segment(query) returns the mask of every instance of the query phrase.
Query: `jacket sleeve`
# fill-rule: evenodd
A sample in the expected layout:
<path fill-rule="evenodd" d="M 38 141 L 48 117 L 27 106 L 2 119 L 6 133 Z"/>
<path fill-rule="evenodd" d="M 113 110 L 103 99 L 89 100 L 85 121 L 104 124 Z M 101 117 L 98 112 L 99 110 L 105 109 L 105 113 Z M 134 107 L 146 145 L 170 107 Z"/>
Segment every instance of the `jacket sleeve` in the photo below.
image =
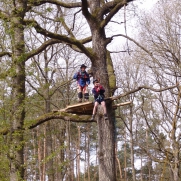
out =
<path fill-rule="evenodd" d="M 105 90 L 101 85 L 100 87 L 100 94 L 103 95 L 105 91 Z"/>
<path fill-rule="evenodd" d="M 92 90 L 92 94 L 94 94 L 95 96 L 96 92 L 94 88 Z"/>
<path fill-rule="evenodd" d="M 96 99 L 99 95 L 99 94 L 94 87 L 92 90 L 93 96 L 94 94 L 94 99 Z"/>
<path fill-rule="evenodd" d="M 78 73 L 75 73 L 73 77 L 73 79 L 77 79 Z"/>
<path fill-rule="evenodd" d="M 87 78 L 86 83 L 87 84 L 89 85 L 90 83 L 90 78 L 88 73 L 86 73 Z"/>

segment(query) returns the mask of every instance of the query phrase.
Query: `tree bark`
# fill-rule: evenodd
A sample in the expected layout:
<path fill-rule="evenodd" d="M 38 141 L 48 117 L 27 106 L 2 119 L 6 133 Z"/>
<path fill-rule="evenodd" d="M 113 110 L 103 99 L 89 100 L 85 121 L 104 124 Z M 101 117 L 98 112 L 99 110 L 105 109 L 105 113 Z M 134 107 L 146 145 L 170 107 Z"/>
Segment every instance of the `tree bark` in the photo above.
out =
<path fill-rule="evenodd" d="M 114 181 L 116 180 L 115 175 L 115 140 L 114 129 L 115 131 L 114 124 L 114 120 L 108 119 L 110 120 L 104 120 L 102 112 L 103 112 L 101 106 L 99 106 L 98 109 L 97 122 L 98 120 L 98 137 L 99 149 L 98 153 L 99 165 L 99 181 Z M 114 114 L 113 112 L 111 115 Z M 114 116 L 115 115 L 111 116 L 114 117 Z"/>
<path fill-rule="evenodd" d="M 104 13 L 101 13 L 101 6 L 104 4 L 99 0 L 93 0 L 89 3 L 90 13 L 88 7 L 88 2 L 83 0 L 82 1 L 82 11 L 90 27 L 92 38 L 92 52 L 93 56 L 90 57 L 92 64 L 92 69 L 93 77 L 100 79 L 100 83 L 102 84 L 105 89 L 105 93 L 106 97 L 111 96 L 111 91 L 109 82 L 109 78 L 107 68 L 107 51 L 106 47 L 109 41 L 106 37 L 105 33 L 105 29 L 103 24 L 105 23 L 104 18 Z M 98 107 L 97 115 L 98 133 L 98 137 L 99 149 L 98 153 L 99 165 L 99 181 L 112 181 L 116 180 L 115 163 L 115 127 L 114 123 L 115 119 L 115 113 L 112 107 L 112 102 L 107 102 L 107 112 L 109 119 L 105 121 L 103 117 L 103 114 L 100 107 Z M 111 15 L 110 18 L 111 20 Z"/>
<path fill-rule="evenodd" d="M 24 180 L 24 161 L 23 154 L 24 146 L 23 139 L 24 141 L 23 132 L 23 127 L 25 115 L 24 105 L 25 95 L 25 59 L 24 55 L 25 51 L 24 38 L 24 28 L 22 24 L 24 23 L 22 23 L 24 16 L 24 11 L 26 7 L 23 1 L 15 1 L 14 4 L 14 11 L 12 12 L 11 25 L 12 51 L 13 49 L 12 64 L 12 98 L 13 102 L 11 127 L 13 133 L 11 133 L 10 164 L 10 181 Z"/>

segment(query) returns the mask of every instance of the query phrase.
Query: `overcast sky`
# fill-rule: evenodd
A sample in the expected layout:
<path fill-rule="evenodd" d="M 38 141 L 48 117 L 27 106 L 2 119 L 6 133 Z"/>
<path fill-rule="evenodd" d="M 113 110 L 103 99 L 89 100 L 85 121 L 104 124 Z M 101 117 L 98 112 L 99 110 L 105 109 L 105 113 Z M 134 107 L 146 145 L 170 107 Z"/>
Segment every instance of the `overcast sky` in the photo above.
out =
<path fill-rule="evenodd" d="M 107 36 L 111 36 L 117 34 L 125 34 L 133 38 L 138 34 L 138 30 L 137 28 L 139 25 L 137 23 L 139 16 L 145 12 L 145 13 L 153 10 L 154 6 L 158 1 L 159 0 L 137 0 L 132 3 L 126 7 L 127 11 L 126 12 L 126 30 L 124 24 L 121 24 L 120 22 L 123 22 L 124 20 L 124 15 L 123 13 L 124 9 L 122 9 L 122 14 L 114 16 L 117 18 L 112 20 L 117 21 L 118 21 L 120 24 L 121 25 L 119 25 L 115 23 L 110 23 L 109 28 L 107 35 Z M 119 49 L 120 51 L 120 46 L 124 45 L 125 44 L 127 40 L 125 38 L 121 37 L 117 37 L 113 39 L 112 44 L 111 42 L 108 46 L 108 50 L 112 51 L 116 51 L 116 49 Z M 132 12 L 134 11 L 130 11 L 130 9 L 134 9 L 135 17 L 133 14 L 130 19 L 129 11 Z M 134 6 L 134 7 L 132 6 L 133 4 Z"/>

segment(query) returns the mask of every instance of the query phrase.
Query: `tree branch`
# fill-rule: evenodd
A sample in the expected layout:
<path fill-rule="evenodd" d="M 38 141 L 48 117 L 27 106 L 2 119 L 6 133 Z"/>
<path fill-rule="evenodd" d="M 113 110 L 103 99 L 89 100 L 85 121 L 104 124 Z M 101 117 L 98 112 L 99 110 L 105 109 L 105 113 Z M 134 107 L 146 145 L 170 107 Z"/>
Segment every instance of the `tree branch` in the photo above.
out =
<path fill-rule="evenodd" d="M 32 87 L 34 91 L 35 90 L 37 94 L 44 98 L 44 95 L 39 92 L 41 91 L 38 91 L 38 90 L 35 86 L 34 87 L 28 79 L 26 79 L 26 82 L 30 85 L 31 89 Z"/>
<path fill-rule="evenodd" d="M 134 102 L 132 101 L 128 101 L 130 102 L 126 102 L 113 105 L 114 109 L 115 108 L 122 106 L 128 105 Z"/>
<path fill-rule="evenodd" d="M 26 53 L 26 59 L 27 61 L 30 57 L 31 58 L 36 55 L 40 53 L 44 50 L 50 45 L 52 45 L 58 43 L 62 43 L 62 41 L 55 39 L 49 39 L 49 40 L 43 43 L 40 47 L 35 50 L 29 51 L 31 52 Z"/>
<path fill-rule="evenodd" d="M 89 120 L 90 116 L 86 116 L 84 115 L 80 116 L 71 114 L 70 113 L 60 112 L 50 112 L 52 113 L 48 113 L 43 115 L 39 117 L 33 121 L 30 122 L 34 122 L 32 124 L 23 129 L 23 130 L 36 128 L 38 126 L 50 120 L 55 119 L 61 119 L 65 121 L 78 122 L 94 122 L 96 121 L 91 121 Z M 10 129 L 6 128 L 1 128 L 0 130 L 0 134 L 3 135 L 7 135 L 10 131 Z M 13 131 L 12 129 L 11 131 Z"/>
<path fill-rule="evenodd" d="M 45 122 L 53 119 L 61 119 L 65 121 L 78 122 L 93 122 L 95 121 L 91 121 L 89 120 L 90 116 L 84 116 L 86 115 L 81 116 L 75 115 L 69 113 L 61 112 L 55 112 L 57 113 L 52 112 L 50 113 L 48 113 L 43 115 L 36 119 L 32 125 L 28 127 L 28 129 L 32 129 Z"/>
<path fill-rule="evenodd" d="M 62 8 L 61 10 L 60 6 L 57 6 L 58 12 L 60 13 L 61 23 L 67 32 L 69 36 L 70 35 L 72 38 L 76 38 L 75 37 L 71 30 L 66 23 L 63 15 Z"/>
<path fill-rule="evenodd" d="M 95 59 L 95 55 L 91 52 L 82 44 L 82 40 L 78 40 L 74 38 L 67 37 L 67 35 L 62 35 L 50 32 L 45 29 L 42 28 L 36 21 L 32 20 L 29 20 L 25 21 L 25 24 L 28 24 L 35 28 L 36 31 L 41 34 L 45 36 L 45 37 L 49 37 L 53 39 L 55 39 L 61 41 L 63 42 L 61 43 L 65 43 L 69 45 L 74 45 L 76 46 L 92 60 L 93 59 Z M 87 42 L 87 39 L 84 39 L 84 41 L 86 40 Z"/>
<path fill-rule="evenodd" d="M 0 11 L 0 19 L 4 20 L 5 21 L 10 21 L 10 16 L 1 10 Z"/>
<path fill-rule="evenodd" d="M 81 2 L 69 3 L 62 2 L 58 0 L 37 0 L 39 1 L 35 0 L 34 1 L 30 0 L 32 1 L 28 4 L 27 8 L 27 12 L 29 10 L 34 6 L 39 6 L 43 4 L 48 3 L 61 6 L 65 8 L 72 8 L 81 7 L 82 5 L 82 3 Z"/>
<path fill-rule="evenodd" d="M 142 89 L 148 89 L 155 92 L 160 92 L 175 88 L 179 85 L 178 84 L 173 86 L 172 86 L 160 89 L 155 89 L 151 87 L 145 86 L 141 86 L 137 88 L 127 92 L 114 97 L 110 97 L 109 99 L 114 100 L 121 99 L 119 98 L 124 97 L 130 94 L 137 92 Z"/>
<path fill-rule="evenodd" d="M 104 28 L 110 21 L 115 14 L 123 7 L 125 6 L 123 5 L 128 5 L 126 4 L 130 2 L 134 0 L 130 0 L 124 1 L 126 0 L 120 0 L 119 4 L 117 0 L 113 0 L 115 1 L 112 1 L 108 3 L 107 3 L 103 6 L 102 11 L 100 11 L 101 16 L 102 16 L 107 13 L 109 12 L 109 13 L 106 17 L 102 22 L 100 26 L 102 28 Z"/>
<path fill-rule="evenodd" d="M 75 23 L 75 18 L 78 13 L 81 12 L 81 9 L 79 10 L 75 13 L 74 12 L 73 25 L 71 30 L 74 31 Z"/>
<path fill-rule="evenodd" d="M 91 15 L 88 10 L 88 4 L 87 0 L 81 0 L 82 2 L 82 13 L 89 22 Z"/>
<path fill-rule="evenodd" d="M 155 59 L 153 56 L 152 52 L 148 51 L 147 49 L 142 46 L 136 41 L 130 37 L 126 35 L 122 34 L 117 34 L 119 35 L 115 35 L 110 38 L 112 38 L 117 36 L 121 36 L 128 39 L 129 40 L 133 42 L 139 47 L 147 53 L 154 59 Z"/>
<path fill-rule="evenodd" d="M 0 57 L 7 56 L 11 57 L 12 55 L 12 53 L 8 52 L 0 52 Z"/>

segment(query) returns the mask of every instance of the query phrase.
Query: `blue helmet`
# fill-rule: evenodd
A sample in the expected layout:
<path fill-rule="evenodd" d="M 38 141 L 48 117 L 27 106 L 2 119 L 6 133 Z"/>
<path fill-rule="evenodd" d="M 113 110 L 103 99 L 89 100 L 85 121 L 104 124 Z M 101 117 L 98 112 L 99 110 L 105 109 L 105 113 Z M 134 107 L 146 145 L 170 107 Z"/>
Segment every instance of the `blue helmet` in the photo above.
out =
<path fill-rule="evenodd" d="M 93 85 L 95 82 L 99 82 L 98 79 L 94 79 L 93 81 Z"/>

